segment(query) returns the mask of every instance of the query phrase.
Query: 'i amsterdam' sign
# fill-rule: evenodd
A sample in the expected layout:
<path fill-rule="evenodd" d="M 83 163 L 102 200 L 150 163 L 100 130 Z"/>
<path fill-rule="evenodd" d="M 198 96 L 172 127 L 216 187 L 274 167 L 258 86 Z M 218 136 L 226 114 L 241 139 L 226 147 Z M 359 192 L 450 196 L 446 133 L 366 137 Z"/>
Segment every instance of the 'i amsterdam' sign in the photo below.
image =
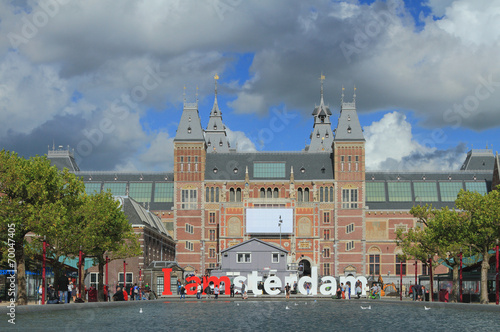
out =
<path fill-rule="evenodd" d="M 311 277 L 305 276 L 298 280 L 297 276 L 286 276 L 284 282 L 276 276 L 267 277 L 264 283 L 264 289 L 267 294 L 272 295 L 278 295 L 280 291 L 287 283 L 291 286 L 297 281 L 297 291 L 304 295 L 308 295 L 305 286 L 306 282 L 311 284 L 310 291 L 312 295 L 318 295 L 318 286 L 317 267 L 311 267 Z M 187 295 L 195 295 L 196 291 L 197 285 L 202 283 L 205 289 L 211 283 L 218 286 L 223 282 L 225 289 L 225 294 L 229 294 L 231 281 L 227 276 L 216 277 L 216 276 L 205 277 L 201 280 L 197 276 L 186 277 L 187 284 L 185 285 Z M 247 285 L 247 289 L 257 295 L 262 295 L 262 290 L 258 289 L 257 285 L 263 278 L 259 276 L 257 270 L 246 276 L 236 276 L 233 280 L 236 289 L 240 290 L 243 283 Z M 337 287 L 337 280 L 332 276 L 325 276 L 321 278 L 321 285 L 319 289 L 320 294 L 325 295 L 335 295 Z M 363 276 L 356 277 L 349 276 L 347 277 L 340 277 L 340 282 L 344 284 L 349 282 L 351 286 L 351 295 L 355 295 L 355 287 L 356 281 L 362 282 L 362 295 L 366 295 L 365 288 L 367 284 L 367 279 Z M 172 269 L 168 268 L 162 269 L 164 276 L 164 289 L 161 295 L 172 295 L 170 282 Z"/>

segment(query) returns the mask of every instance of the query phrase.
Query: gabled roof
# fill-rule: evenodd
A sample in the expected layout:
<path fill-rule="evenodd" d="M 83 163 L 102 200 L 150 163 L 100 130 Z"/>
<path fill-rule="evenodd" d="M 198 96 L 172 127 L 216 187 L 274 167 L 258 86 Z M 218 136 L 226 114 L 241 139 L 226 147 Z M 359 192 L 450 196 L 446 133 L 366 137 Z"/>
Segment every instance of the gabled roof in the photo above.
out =
<path fill-rule="evenodd" d="M 122 204 L 122 208 L 128 220 L 130 225 L 143 225 L 148 227 L 167 237 L 172 238 L 164 226 L 160 218 L 154 214 L 144 208 L 137 202 L 131 198 L 127 196 L 115 196 Z"/>
<path fill-rule="evenodd" d="M 273 152 L 269 153 L 261 152 L 253 153 L 228 153 L 206 154 L 205 181 L 229 180 L 236 181 L 244 181 L 246 169 L 248 168 L 248 178 L 252 181 L 256 180 L 261 181 L 265 180 L 288 181 L 293 170 L 295 181 L 322 180 L 333 180 L 333 166 L 331 153 L 297 152 Z M 256 163 L 284 163 L 284 176 L 278 177 L 257 177 L 253 170 Z"/>
<path fill-rule="evenodd" d="M 223 253 L 229 251 L 235 250 L 252 242 L 257 242 L 269 247 L 272 249 L 281 251 L 282 252 L 287 253 L 289 252 L 285 249 L 279 246 L 272 243 L 266 242 L 257 238 L 252 238 L 252 239 L 245 241 L 225 249 L 220 252 Z"/>

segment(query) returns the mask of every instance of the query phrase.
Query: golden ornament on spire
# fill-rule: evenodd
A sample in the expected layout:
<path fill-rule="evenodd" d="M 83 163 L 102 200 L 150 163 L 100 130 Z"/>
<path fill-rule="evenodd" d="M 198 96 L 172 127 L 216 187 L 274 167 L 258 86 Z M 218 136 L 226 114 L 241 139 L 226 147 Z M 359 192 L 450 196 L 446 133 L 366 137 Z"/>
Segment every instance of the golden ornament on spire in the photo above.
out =
<path fill-rule="evenodd" d="M 322 74 L 321 73 L 320 79 L 321 81 L 325 80 L 325 76 Z"/>
<path fill-rule="evenodd" d="M 214 79 L 217 80 L 219 79 L 219 76 L 216 74 L 215 73 Z"/>

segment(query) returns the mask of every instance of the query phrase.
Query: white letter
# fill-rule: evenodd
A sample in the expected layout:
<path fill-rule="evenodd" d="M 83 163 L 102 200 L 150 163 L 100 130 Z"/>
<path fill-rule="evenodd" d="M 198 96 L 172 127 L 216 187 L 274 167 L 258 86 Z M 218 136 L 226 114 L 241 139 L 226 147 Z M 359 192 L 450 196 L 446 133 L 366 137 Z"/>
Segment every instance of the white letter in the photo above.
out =
<path fill-rule="evenodd" d="M 320 293 L 323 295 L 332 295 L 336 294 L 337 283 L 335 278 L 331 276 L 326 276 L 321 278 L 322 283 L 323 283 L 320 287 Z M 327 288 L 331 288 L 328 291 Z"/>
<path fill-rule="evenodd" d="M 276 276 L 271 276 L 266 279 L 264 283 L 264 288 L 266 292 L 270 295 L 278 295 L 281 291 L 282 284 L 280 279 Z M 275 288 L 277 289 L 272 290 L 271 287 Z"/>

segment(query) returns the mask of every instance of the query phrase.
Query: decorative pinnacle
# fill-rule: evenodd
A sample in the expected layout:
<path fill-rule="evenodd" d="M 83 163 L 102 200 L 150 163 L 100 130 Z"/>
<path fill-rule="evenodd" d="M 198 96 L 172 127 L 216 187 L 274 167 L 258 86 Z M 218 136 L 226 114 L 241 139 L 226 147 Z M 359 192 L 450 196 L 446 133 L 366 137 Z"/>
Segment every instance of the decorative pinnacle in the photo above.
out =
<path fill-rule="evenodd" d="M 341 100 L 341 104 L 343 104 L 344 95 L 344 91 L 345 89 L 343 85 L 342 84 L 342 89 Z"/>
<path fill-rule="evenodd" d="M 186 101 L 186 87 L 184 84 L 184 90 L 183 94 L 184 104 Z"/>
<path fill-rule="evenodd" d="M 353 100 L 353 104 L 355 102 L 356 98 L 356 87 L 354 84 L 354 89 Z"/>
<path fill-rule="evenodd" d="M 320 76 L 321 86 L 321 101 L 323 101 L 323 83 L 325 79 L 325 77 L 322 72 Z"/>
<path fill-rule="evenodd" d="M 217 82 L 219 78 L 219 77 L 216 73 L 214 77 L 215 83 L 215 96 L 217 96 Z"/>

